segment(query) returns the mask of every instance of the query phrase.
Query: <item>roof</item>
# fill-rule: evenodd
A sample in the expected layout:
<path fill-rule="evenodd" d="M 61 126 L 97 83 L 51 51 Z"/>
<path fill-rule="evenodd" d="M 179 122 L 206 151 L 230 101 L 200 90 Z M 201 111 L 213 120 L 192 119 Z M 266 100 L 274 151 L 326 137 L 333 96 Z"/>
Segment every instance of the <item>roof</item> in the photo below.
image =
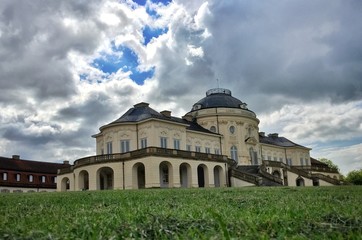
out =
<path fill-rule="evenodd" d="M 253 112 L 246 108 L 247 104 L 232 96 L 231 91 L 227 89 L 219 88 L 214 88 L 216 89 L 211 89 L 206 92 L 206 97 L 203 98 L 194 104 L 192 110 L 190 111 L 200 110 L 198 109 L 214 108 L 218 107 L 233 108 L 241 108 L 248 111 Z"/>
<path fill-rule="evenodd" d="M 28 160 L 16 159 L 12 158 L 0 157 L 0 170 L 10 170 L 22 172 L 31 172 L 40 173 L 57 174 L 57 170 L 65 167 L 69 167 L 70 165 L 69 164 L 45 162 Z"/>
<path fill-rule="evenodd" d="M 137 104 L 132 108 L 131 108 L 118 119 L 102 127 L 108 126 L 119 123 L 135 123 L 150 119 L 157 119 L 186 125 L 186 129 L 189 130 L 202 132 L 216 135 L 220 135 L 200 126 L 196 121 L 187 121 L 186 119 L 170 116 L 164 115 L 149 107 L 149 104 L 144 102 Z M 164 112 L 170 113 L 168 110 Z"/>
<path fill-rule="evenodd" d="M 137 122 L 152 118 L 168 120 L 165 116 L 151 108 L 150 108 L 148 103 L 140 103 L 135 105 L 133 106 L 135 107 L 131 108 L 118 119 L 111 123 L 133 122 Z"/>
<path fill-rule="evenodd" d="M 325 168 L 329 167 L 328 164 L 322 162 L 317 160 L 317 159 L 310 157 L 311 161 L 311 165 L 316 166 L 323 167 L 327 167 Z"/>
<path fill-rule="evenodd" d="M 303 146 L 295 143 L 284 137 L 279 137 L 278 134 L 269 134 L 268 136 L 262 135 L 264 134 L 259 134 L 259 142 L 262 143 L 267 144 L 274 145 L 282 147 L 300 147 L 307 148 Z"/>

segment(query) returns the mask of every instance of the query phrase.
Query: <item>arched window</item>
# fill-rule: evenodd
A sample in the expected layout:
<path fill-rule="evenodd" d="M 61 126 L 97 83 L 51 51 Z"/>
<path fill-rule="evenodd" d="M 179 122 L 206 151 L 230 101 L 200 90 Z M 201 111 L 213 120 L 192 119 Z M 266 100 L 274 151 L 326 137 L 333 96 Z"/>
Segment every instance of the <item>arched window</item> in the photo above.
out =
<path fill-rule="evenodd" d="M 238 155 L 237 148 L 236 146 L 232 146 L 230 150 L 230 154 L 231 158 L 237 162 L 238 162 Z"/>
<path fill-rule="evenodd" d="M 215 126 L 211 126 L 210 129 L 210 131 L 216 133 L 216 127 Z"/>

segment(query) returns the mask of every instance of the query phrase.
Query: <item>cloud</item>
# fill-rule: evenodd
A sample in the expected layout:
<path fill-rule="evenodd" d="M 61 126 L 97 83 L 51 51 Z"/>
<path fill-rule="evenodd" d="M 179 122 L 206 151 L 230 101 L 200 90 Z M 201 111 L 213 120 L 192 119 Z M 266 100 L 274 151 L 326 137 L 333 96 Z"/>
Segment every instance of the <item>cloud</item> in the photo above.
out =
<path fill-rule="evenodd" d="M 36 160 L 74 160 L 85 155 L 94 154 L 94 141 L 90 136 L 98 131 L 100 126 L 118 118 L 129 108 L 141 101 L 149 102 L 156 110 L 170 109 L 174 115 L 181 116 L 191 109 L 192 105 L 204 96 L 206 91 L 219 85 L 232 90 L 234 96 L 247 103 L 261 120 L 260 130 L 278 132 L 296 142 L 310 146 L 325 154 L 323 146 L 335 154 L 333 158 L 339 160 L 336 148 L 343 148 L 343 152 L 353 154 L 361 139 L 362 62 L 361 1 L 291 1 L 199 1 L 177 0 L 163 4 L 150 1 L 139 4 L 129 1 L 66 1 L 44 2 L 39 0 L 29 1 L 14 1 L 4 0 L 0 6 L 0 108 L 0 155 L 20 154 Z M 134 58 L 122 58 L 127 55 L 126 50 L 135 54 Z M 107 69 L 102 64 L 109 64 Z"/>

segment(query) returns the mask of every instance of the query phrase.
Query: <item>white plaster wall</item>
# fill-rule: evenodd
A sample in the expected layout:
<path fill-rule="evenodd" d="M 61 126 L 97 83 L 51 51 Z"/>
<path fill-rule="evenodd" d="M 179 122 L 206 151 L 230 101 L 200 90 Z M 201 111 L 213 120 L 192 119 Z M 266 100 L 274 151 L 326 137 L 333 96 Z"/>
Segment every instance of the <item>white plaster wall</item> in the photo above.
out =
<path fill-rule="evenodd" d="M 233 177 L 231 177 L 230 182 L 232 187 L 240 187 L 255 186 L 255 184 L 250 183 Z"/>

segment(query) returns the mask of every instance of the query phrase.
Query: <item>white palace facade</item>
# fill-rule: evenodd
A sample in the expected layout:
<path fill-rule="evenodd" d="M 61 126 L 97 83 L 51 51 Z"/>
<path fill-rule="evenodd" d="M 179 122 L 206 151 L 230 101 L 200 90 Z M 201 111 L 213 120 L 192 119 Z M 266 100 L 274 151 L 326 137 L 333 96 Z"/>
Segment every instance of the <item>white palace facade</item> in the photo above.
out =
<path fill-rule="evenodd" d="M 131 108 L 118 119 L 99 128 L 100 132 L 94 135 L 96 142 L 96 155 L 75 160 L 72 166 L 58 170 L 57 191 L 68 191 L 118 189 L 165 188 L 231 187 L 252 186 L 323 186 L 340 184 L 338 171 L 310 157 L 310 148 L 299 145 L 275 133 L 267 135 L 259 131 L 259 121 L 254 112 L 248 109 L 245 103 L 233 97 L 230 90 L 218 88 L 207 91 L 206 96 L 194 104 L 190 112 L 186 113 L 182 118 L 172 116 L 170 111 L 158 112 L 151 108 L 148 103 L 140 103 Z"/>

